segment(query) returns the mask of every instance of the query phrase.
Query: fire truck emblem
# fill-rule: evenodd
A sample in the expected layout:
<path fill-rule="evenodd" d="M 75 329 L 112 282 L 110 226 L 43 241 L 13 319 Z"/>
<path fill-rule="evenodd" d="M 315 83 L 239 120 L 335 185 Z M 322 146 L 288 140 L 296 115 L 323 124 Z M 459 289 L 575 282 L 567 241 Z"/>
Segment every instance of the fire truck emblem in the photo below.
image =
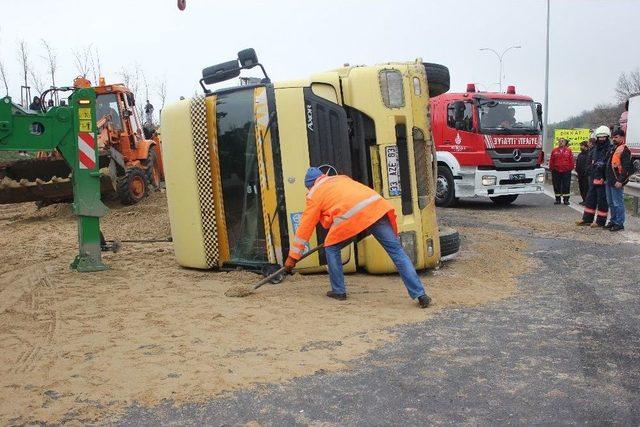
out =
<path fill-rule="evenodd" d="M 521 150 L 519 149 L 514 149 L 512 155 L 513 153 L 513 157 L 514 161 L 518 162 L 521 160 L 522 156 Z"/>
<path fill-rule="evenodd" d="M 459 133 L 457 133 L 455 139 L 455 143 L 456 145 L 460 145 L 462 141 L 461 137 L 460 137 Z"/>

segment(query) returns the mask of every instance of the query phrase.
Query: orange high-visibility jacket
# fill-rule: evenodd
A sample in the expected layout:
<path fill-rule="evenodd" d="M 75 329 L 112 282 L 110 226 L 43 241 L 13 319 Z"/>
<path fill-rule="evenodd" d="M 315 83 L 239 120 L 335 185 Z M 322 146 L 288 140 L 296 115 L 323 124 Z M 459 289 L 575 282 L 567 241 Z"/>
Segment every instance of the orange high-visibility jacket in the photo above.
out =
<path fill-rule="evenodd" d="M 306 205 L 290 249 L 289 256 L 297 260 L 302 256 L 318 222 L 329 231 L 324 241 L 324 246 L 330 246 L 346 240 L 363 231 L 386 214 L 396 234 L 398 233 L 395 211 L 392 205 L 372 189 L 344 175 L 330 176 L 322 175 L 315 182 L 306 197 Z"/>

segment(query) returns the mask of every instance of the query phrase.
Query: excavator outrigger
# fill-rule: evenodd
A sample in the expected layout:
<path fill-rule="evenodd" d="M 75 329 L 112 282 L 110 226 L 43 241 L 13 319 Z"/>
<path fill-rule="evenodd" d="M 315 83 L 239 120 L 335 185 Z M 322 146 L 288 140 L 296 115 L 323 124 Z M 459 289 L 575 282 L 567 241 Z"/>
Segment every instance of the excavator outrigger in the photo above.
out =
<path fill-rule="evenodd" d="M 55 89 L 73 91 L 68 100 L 68 105 L 52 107 L 46 111 L 38 111 L 26 110 L 12 102 L 9 96 L 0 99 L 0 151 L 47 152 L 58 151 L 71 169 L 71 179 L 74 200 L 73 209 L 78 218 L 78 230 L 79 252 L 71 264 L 72 269 L 82 272 L 100 271 L 109 268 L 101 262 L 101 240 L 99 218 L 108 211 L 101 200 L 96 118 L 96 91 L 90 88 L 79 88 L 67 87 Z"/>
<path fill-rule="evenodd" d="M 89 80 L 79 77 L 74 80 L 73 89 L 91 88 L 96 96 L 96 118 L 97 146 L 99 151 L 98 164 L 101 171 L 100 184 L 102 194 L 117 192 L 122 203 L 127 204 L 137 203 L 148 194 L 150 187 L 158 187 L 163 179 L 161 150 L 159 137 L 152 130 L 144 129 L 135 109 L 135 99 L 130 90 L 122 84 L 106 85 L 102 77 L 97 86 L 92 88 Z M 70 175 L 71 169 L 58 152 L 38 152 L 35 158 L 0 163 L 0 204 L 7 204 L 34 201 L 41 205 L 72 201 L 73 195 Z M 46 97 L 54 92 L 50 90 L 43 93 L 41 98 L 44 106 Z"/>

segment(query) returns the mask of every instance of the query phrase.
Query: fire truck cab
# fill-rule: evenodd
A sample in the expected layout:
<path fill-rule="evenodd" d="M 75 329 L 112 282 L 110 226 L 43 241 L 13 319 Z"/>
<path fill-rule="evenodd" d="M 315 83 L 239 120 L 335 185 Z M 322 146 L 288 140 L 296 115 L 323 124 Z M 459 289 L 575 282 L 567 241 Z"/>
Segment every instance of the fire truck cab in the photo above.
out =
<path fill-rule="evenodd" d="M 484 196 L 501 205 L 511 204 L 520 194 L 542 193 L 545 176 L 545 172 L 541 165 L 543 157 L 542 148 L 541 105 L 527 96 L 516 94 L 514 86 L 509 86 L 506 93 L 476 92 L 474 84 L 469 84 L 465 93 L 446 93 L 431 99 L 432 130 L 437 152 L 438 170 L 436 196 L 436 205 L 449 206 L 459 198 Z"/>

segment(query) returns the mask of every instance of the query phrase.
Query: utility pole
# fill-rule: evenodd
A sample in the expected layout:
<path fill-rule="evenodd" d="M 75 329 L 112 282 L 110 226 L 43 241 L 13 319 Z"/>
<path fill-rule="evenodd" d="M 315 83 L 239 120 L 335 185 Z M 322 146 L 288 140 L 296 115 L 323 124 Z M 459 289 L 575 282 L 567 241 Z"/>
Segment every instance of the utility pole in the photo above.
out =
<path fill-rule="evenodd" d="M 478 50 L 483 51 L 489 51 L 495 54 L 497 57 L 499 61 L 499 91 L 502 92 L 503 62 L 504 55 L 510 50 L 513 49 L 519 49 L 522 47 L 518 45 L 519 46 L 511 46 L 504 50 L 501 54 L 496 51 L 496 50 L 489 48 L 482 48 Z"/>
<path fill-rule="evenodd" d="M 546 50 L 545 73 L 545 89 L 543 119 L 543 150 L 548 158 L 550 154 L 552 146 L 552 142 L 548 141 L 548 122 L 549 100 L 549 80 L 550 36 L 550 0 L 547 0 L 546 34 Z"/>

